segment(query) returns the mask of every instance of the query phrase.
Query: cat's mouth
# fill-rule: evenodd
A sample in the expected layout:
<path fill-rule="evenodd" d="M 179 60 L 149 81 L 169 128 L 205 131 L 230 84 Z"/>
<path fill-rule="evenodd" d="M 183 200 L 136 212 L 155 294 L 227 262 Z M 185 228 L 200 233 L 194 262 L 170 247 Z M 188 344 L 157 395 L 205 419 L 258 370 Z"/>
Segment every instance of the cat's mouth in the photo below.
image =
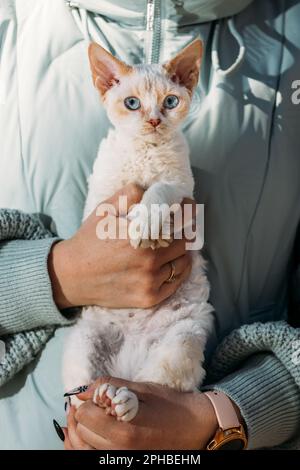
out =
<path fill-rule="evenodd" d="M 145 126 L 143 129 L 143 133 L 147 135 L 153 135 L 157 134 L 157 135 L 161 134 L 166 130 L 166 126 L 160 124 L 160 125 L 155 127 L 151 126 Z"/>

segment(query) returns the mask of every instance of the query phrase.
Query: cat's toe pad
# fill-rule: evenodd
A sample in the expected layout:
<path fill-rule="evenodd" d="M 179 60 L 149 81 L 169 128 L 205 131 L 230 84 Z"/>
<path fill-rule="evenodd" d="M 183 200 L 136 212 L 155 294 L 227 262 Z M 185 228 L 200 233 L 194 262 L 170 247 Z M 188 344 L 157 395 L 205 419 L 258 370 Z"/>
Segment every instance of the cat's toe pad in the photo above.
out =
<path fill-rule="evenodd" d="M 104 383 L 95 389 L 93 398 L 93 402 L 97 405 L 105 409 L 106 413 L 117 417 L 118 420 L 123 421 L 129 421 L 133 419 L 136 415 L 138 411 L 138 400 L 137 396 L 126 387 L 117 388 L 109 383 Z"/>

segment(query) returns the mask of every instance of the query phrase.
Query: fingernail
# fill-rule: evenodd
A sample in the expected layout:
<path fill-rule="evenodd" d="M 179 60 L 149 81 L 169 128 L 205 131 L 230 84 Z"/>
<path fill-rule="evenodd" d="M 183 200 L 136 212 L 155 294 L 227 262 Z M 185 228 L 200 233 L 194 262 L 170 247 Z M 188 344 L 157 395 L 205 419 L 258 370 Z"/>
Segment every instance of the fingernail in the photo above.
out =
<path fill-rule="evenodd" d="M 70 391 L 65 393 L 64 396 L 64 397 L 68 397 L 70 396 L 79 394 L 84 392 L 90 387 L 87 385 L 83 385 L 85 386 L 80 386 Z"/>
<path fill-rule="evenodd" d="M 53 420 L 53 424 L 56 432 L 58 436 L 61 440 L 62 441 L 66 440 L 65 439 L 65 437 L 63 431 L 61 427 L 54 418 Z"/>
<path fill-rule="evenodd" d="M 71 404 L 71 399 L 69 395 L 67 398 L 66 396 L 65 403 L 64 407 L 66 415 L 68 415 L 70 410 Z"/>

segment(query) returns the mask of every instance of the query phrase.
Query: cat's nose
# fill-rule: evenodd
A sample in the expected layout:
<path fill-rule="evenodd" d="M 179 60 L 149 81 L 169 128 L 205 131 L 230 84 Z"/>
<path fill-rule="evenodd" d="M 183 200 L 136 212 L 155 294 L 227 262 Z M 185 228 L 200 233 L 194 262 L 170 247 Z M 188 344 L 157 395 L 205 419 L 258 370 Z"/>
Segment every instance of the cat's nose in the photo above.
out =
<path fill-rule="evenodd" d="M 161 119 L 157 118 L 158 119 L 151 119 L 147 122 L 149 123 L 155 128 L 161 123 Z"/>

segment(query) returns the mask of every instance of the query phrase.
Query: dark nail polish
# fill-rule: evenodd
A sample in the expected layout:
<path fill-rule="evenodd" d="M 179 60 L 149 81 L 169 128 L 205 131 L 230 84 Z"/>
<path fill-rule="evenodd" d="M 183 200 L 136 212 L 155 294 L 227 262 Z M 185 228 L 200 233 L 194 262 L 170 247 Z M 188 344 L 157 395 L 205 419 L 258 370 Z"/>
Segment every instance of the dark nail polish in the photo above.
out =
<path fill-rule="evenodd" d="M 65 398 L 65 406 L 64 404 L 65 413 L 68 415 L 71 405 L 71 400 L 70 396 L 69 396 Z"/>
<path fill-rule="evenodd" d="M 70 391 L 65 393 L 64 396 L 64 397 L 68 397 L 70 396 L 79 394 L 84 392 L 90 387 L 87 385 L 83 385 L 85 386 L 80 386 Z"/>
<path fill-rule="evenodd" d="M 65 440 L 65 437 L 63 431 L 61 427 L 57 422 L 57 421 L 53 419 L 53 424 L 56 432 L 59 438 L 63 441 Z"/>

